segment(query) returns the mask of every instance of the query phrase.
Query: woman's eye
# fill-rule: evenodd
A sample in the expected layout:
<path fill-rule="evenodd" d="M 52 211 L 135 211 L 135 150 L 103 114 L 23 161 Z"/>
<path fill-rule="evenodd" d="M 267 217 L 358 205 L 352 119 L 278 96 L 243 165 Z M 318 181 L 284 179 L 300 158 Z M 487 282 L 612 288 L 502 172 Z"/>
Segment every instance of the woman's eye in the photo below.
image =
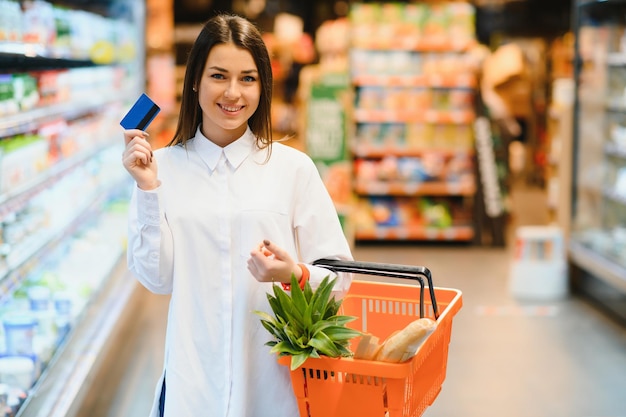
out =
<path fill-rule="evenodd" d="M 217 73 L 210 76 L 213 78 L 218 79 L 223 79 L 225 78 L 223 74 Z"/>
<path fill-rule="evenodd" d="M 252 76 L 244 76 L 243 79 L 243 81 L 248 82 L 255 82 L 256 80 L 256 78 Z"/>

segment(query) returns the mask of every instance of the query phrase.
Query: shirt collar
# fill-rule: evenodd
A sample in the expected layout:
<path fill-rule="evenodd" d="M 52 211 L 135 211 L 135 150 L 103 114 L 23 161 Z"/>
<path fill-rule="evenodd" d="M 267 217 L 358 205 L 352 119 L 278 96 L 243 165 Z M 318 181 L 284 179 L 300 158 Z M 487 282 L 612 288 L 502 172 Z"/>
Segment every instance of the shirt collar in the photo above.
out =
<path fill-rule="evenodd" d="M 193 144 L 200 156 L 212 172 L 215 168 L 223 153 L 227 162 L 234 168 L 237 169 L 253 150 L 256 142 L 256 138 L 251 130 L 248 126 L 245 132 L 240 138 L 223 148 L 217 145 L 204 136 L 201 131 L 201 126 L 199 126 L 194 137 Z"/>

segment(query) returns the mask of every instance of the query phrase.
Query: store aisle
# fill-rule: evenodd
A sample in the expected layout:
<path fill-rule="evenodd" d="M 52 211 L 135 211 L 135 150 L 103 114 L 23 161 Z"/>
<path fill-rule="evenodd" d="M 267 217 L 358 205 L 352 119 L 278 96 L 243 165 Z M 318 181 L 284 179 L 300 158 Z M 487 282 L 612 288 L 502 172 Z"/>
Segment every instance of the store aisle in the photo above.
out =
<path fill-rule="evenodd" d="M 510 263 L 510 249 L 466 246 L 358 246 L 353 253 L 358 260 L 406 264 L 424 265 L 431 269 L 436 286 L 456 288 L 463 291 L 463 308 L 454 320 L 448 362 L 448 373 L 440 395 L 423 417 L 626 417 L 626 327 L 613 322 L 585 301 L 573 296 L 564 300 L 547 302 L 521 302 L 512 297 L 507 288 Z M 94 401 L 81 415 L 92 417 L 147 417 L 155 383 L 161 368 L 167 298 L 146 293 L 145 305 L 125 348 L 125 354 L 111 365 L 109 378 L 99 392 L 100 401 Z M 511 231 L 518 225 L 537 224 L 547 221 L 540 191 L 519 189 L 513 197 L 516 210 Z"/>

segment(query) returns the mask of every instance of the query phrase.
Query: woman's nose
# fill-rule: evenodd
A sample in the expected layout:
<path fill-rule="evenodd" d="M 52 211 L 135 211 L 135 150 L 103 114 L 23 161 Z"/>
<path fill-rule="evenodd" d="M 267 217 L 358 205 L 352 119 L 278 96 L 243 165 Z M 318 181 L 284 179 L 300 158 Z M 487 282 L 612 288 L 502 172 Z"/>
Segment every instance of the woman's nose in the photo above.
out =
<path fill-rule="evenodd" d="M 236 82 L 230 82 L 223 95 L 227 98 L 234 99 L 232 98 L 237 98 L 240 96 L 240 92 Z"/>

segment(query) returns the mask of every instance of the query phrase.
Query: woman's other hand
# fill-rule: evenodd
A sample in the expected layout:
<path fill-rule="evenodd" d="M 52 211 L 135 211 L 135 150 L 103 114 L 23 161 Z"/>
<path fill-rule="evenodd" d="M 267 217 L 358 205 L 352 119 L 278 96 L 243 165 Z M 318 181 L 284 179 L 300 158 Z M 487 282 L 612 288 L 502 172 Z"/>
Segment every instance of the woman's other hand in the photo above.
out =
<path fill-rule="evenodd" d="M 129 129 L 124 131 L 125 147 L 122 157 L 123 164 L 125 168 L 135 180 L 139 188 L 145 190 L 150 190 L 158 187 L 159 183 L 157 176 L 157 165 L 153 158 L 152 148 L 149 142 L 147 141 L 148 133 L 137 129 Z"/>
<path fill-rule="evenodd" d="M 269 241 L 265 240 L 252 250 L 248 263 L 248 269 L 258 282 L 273 282 L 290 283 L 292 274 L 299 280 L 302 274 L 302 270 L 286 251 Z"/>

